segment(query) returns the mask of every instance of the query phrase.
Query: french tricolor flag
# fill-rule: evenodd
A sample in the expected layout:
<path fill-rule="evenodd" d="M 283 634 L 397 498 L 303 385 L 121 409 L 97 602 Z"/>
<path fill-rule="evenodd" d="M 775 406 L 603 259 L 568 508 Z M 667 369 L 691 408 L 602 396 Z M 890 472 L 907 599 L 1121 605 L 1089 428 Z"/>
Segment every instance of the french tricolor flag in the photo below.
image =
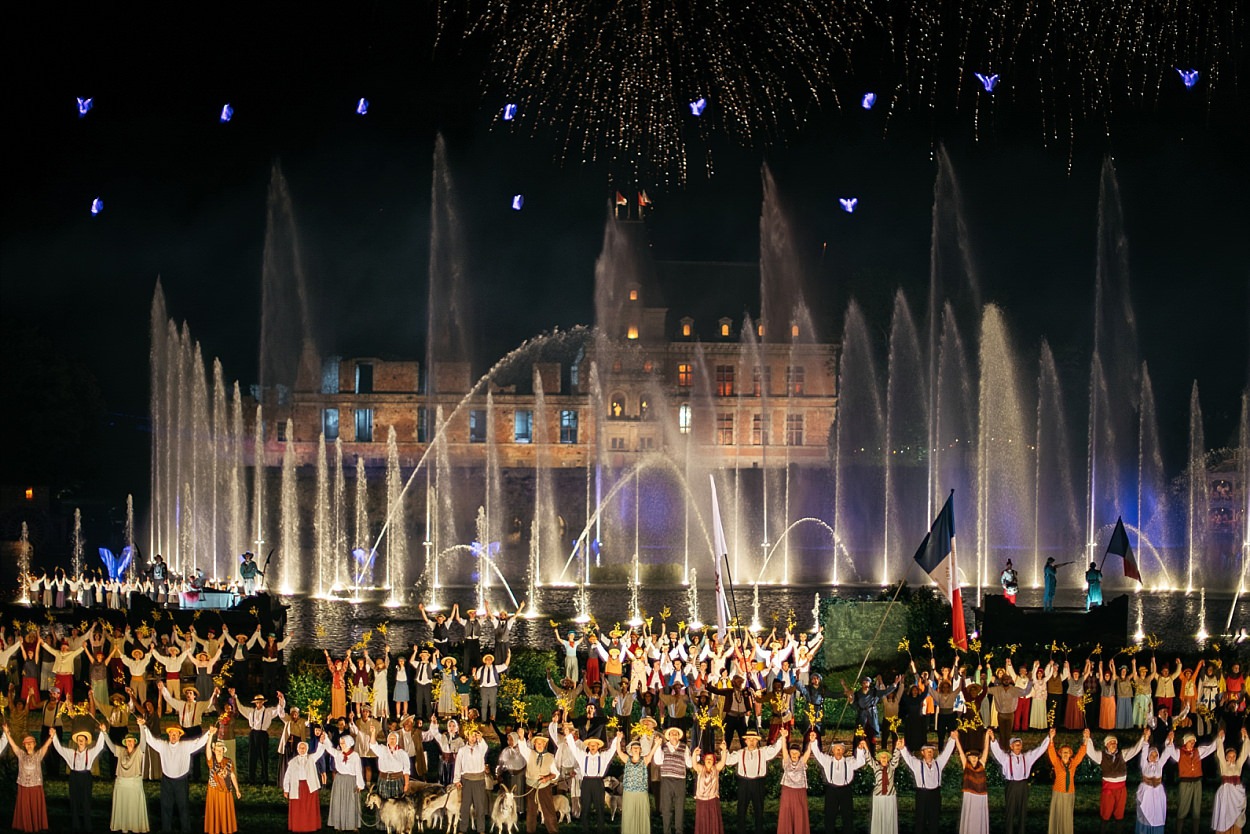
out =
<path fill-rule="evenodd" d="M 950 495 L 932 524 L 931 528 L 915 554 L 915 560 L 937 585 L 952 605 L 951 623 L 953 640 L 962 650 L 967 650 L 967 637 L 957 571 L 952 491 Z"/>

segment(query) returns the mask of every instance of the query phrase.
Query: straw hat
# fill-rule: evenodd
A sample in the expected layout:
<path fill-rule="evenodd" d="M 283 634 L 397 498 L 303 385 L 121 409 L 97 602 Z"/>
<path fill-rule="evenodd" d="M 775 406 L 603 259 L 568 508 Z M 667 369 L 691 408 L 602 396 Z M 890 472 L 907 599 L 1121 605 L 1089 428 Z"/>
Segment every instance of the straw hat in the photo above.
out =
<path fill-rule="evenodd" d="M 255 704 L 264 704 L 266 700 L 265 696 L 259 693 L 252 697 L 252 702 Z"/>
<path fill-rule="evenodd" d="M 81 736 L 84 739 L 85 743 L 90 744 L 92 739 L 90 733 L 85 731 L 74 732 L 70 739 L 76 743 Z"/>
<path fill-rule="evenodd" d="M 131 653 L 131 657 L 135 659 L 142 659 L 146 652 L 140 649 L 135 648 Z"/>
<path fill-rule="evenodd" d="M 645 716 L 640 719 L 639 723 L 643 725 L 647 726 L 653 729 L 657 727 L 657 721 L 653 717 L 649 716 Z M 748 733 L 752 731 L 748 731 Z"/>
<path fill-rule="evenodd" d="M 165 729 L 166 734 L 170 736 L 171 740 L 176 740 L 176 738 L 181 738 L 185 733 L 182 727 L 174 725 Z"/>
<path fill-rule="evenodd" d="M 482 655 L 481 659 L 484 664 L 490 664 L 495 660 L 495 656 L 489 652 Z"/>
<path fill-rule="evenodd" d="M 125 703 L 125 697 L 120 693 L 114 693 L 110 698 L 111 703 L 115 705 L 120 705 Z"/>
<path fill-rule="evenodd" d="M 198 692 L 197 688 L 193 685 L 185 685 L 182 690 L 182 694 L 184 698 L 184 700 L 189 693 L 194 693 L 198 696 Z"/>
<path fill-rule="evenodd" d="M 456 664 L 456 658 L 448 656 L 442 659 L 442 664 L 446 667 L 454 667 Z"/>

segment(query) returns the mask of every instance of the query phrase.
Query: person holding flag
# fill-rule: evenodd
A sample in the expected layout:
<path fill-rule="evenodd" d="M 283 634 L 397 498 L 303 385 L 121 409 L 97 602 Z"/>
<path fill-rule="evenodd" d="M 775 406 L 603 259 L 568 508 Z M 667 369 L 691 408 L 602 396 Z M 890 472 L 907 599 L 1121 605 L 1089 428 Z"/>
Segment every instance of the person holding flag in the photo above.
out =
<path fill-rule="evenodd" d="M 962 650 L 967 651 L 967 635 L 957 568 L 952 490 L 929 531 L 916 552 L 914 559 L 937 585 L 952 606 L 951 619 L 952 635 L 955 645 Z"/>

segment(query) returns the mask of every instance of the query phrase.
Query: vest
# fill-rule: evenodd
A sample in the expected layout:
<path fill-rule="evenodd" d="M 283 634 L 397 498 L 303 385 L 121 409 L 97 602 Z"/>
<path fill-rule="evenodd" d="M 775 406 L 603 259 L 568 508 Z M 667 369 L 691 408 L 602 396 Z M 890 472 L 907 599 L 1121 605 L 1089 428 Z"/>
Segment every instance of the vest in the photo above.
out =
<path fill-rule="evenodd" d="M 963 792 L 981 795 L 986 795 L 988 791 L 987 786 L 987 778 L 984 766 L 974 769 L 965 769 L 963 773 L 962 788 Z"/>
<path fill-rule="evenodd" d="M 1102 756 L 1101 765 L 1101 770 L 1103 778 L 1124 778 L 1127 774 L 1127 763 L 1123 758 L 1121 752 L 1117 749 L 1116 753 L 1113 755 L 1104 751 Z"/>
<path fill-rule="evenodd" d="M 1178 771 L 1180 779 L 1200 779 L 1203 774 L 1202 761 L 1196 746 L 1193 750 L 1187 750 L 1183 747 L 1179 749 Z"/>
<path fill-rule="evenodd" d="M 550 764 L 553 760 L 553 756 L 550 752 L 544 751 L 541 753 L 535 752 L 527 761 L 525 772 L 527 785 L 532 788 L 537 786 L 540 779 L 550 773 Z"/>
<path fill-rule="evenodd" d="M 662 778 L 675 778 L 684 780 L 686 773 L 685 757 L 687 750 L 686 744 L 682 742 L 673 750 L 669 750 L 666 744 L 660 774 Z"/>

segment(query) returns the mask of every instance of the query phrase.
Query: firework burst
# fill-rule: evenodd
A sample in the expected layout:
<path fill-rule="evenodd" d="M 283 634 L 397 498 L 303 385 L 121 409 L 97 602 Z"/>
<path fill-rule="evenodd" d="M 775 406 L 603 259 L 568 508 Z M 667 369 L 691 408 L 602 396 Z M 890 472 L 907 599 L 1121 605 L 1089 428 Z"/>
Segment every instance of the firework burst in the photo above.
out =
<path fill-rule="evenodd" d="M 817 0 L 620 0 L 605 3 L 589 0 L 442 0 L 439 5 L 440 40 L 485 37 L 490 55 L 487 88 L 501 87 L 516 109 L 500 108 L 497 120 L 515 125 L 554 125 L 562 133 L 560 156 L 603 161 L 636 177 L 647 173 L 662 182 L 684 183 L 691 169 L 713 170 L 705 140 L 710 131 L 723 131 L 742 144 L 754 145 L 778 139 L 787 129 L 805 123 L 811 109 L 832 96 L 832 68 L 845 54 L 847 11 Z"/>

